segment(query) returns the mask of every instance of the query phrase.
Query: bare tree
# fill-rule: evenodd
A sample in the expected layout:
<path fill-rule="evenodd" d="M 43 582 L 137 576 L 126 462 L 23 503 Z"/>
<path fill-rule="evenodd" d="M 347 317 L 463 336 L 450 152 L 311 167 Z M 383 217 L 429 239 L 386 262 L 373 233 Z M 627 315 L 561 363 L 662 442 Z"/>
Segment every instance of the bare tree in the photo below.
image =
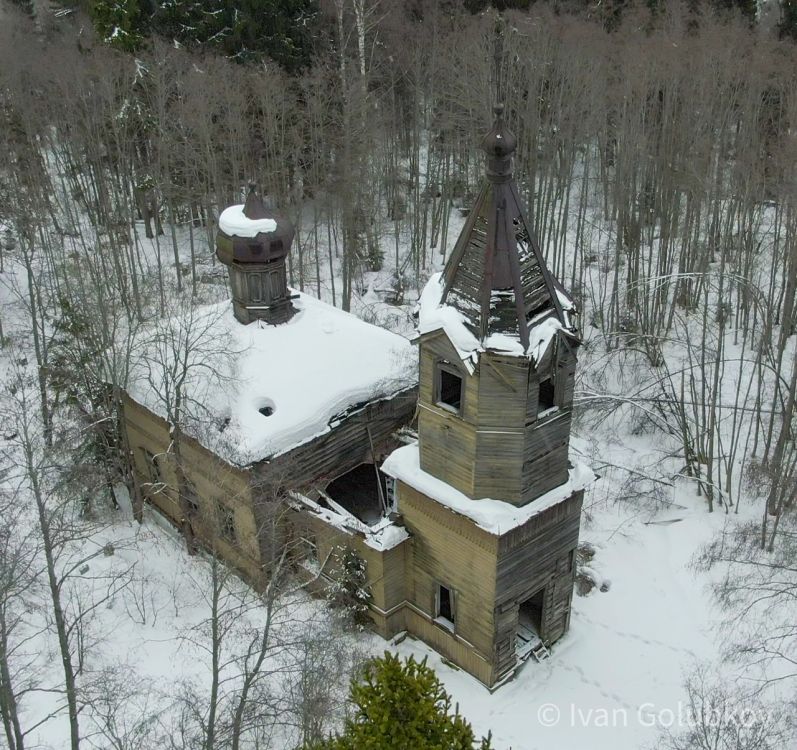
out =
<path fill-rule="evenodd" d="M 785 714 L 754 695 L 747 695 L 737 687 L 713 676 L 707 668 L 700 668 L 685 681 L 687 700 L 684 712 L 680 712 L 678 726 L 662 729 L 661 746 L 670 750 L 774 750 L 788 745 L 790 733 Z"/>

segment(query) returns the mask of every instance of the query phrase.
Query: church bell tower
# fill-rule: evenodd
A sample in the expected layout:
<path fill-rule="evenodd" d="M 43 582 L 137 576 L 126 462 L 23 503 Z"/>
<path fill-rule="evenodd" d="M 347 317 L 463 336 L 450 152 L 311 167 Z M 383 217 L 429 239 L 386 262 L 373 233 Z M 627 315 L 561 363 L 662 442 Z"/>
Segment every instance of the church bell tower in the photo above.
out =
<path fill-rule="evenodd" d="M 413 544 L 405 562 L 407 603 L 396 626 L 414 634 L 491 687 L 497 685 L 529 658 L 542 660 L 569 628 L 583 492 L 593 476 L 585 466 L 569 466 L 568 451 L 578 339 L 575 304 L 548 269 L 523 208 L 511 171 L 516 139 L 504 123 L 502 107 L 496 107 L 494 124 L 481 143 L 486 155 L 486 174 L 481 190 L 442 273 L 429 279 L 419 302 L 419 378 L 418 443 L 399 448 L 383 463 L 383 470 L 394 479 L 398 511 Z"/>
<path fill-rule="evenodd" d="M 548 269 L 521 204 L 511 165 L 517 139 L 504 123 L 502 106 L 497 106 L 493 126 L 481 143 L 486 155 L 486 179 L 440 278 L 431 280 L 422 297 L 420 308 L 420 365 L 419 436 L 421 468 L 475 500 L 489 497 L 522 507 L 568 480 L 568 450 L 578 338 L 574 303 Z"/>

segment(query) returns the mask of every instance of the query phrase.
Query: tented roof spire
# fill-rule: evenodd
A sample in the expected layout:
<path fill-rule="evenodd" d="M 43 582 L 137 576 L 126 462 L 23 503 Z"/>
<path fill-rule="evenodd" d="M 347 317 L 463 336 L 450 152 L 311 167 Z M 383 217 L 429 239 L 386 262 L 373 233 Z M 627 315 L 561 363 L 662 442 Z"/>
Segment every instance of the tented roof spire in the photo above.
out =
<path fill-rule="evenodd" d="M 564 313 L 559 294 L 568 299 L 548 270 L 538 244 L 522 209 L 517 187 L 512 176 L 512 157 L 517 144 L 516 138 L 504 123 L 504 108 L 500 104 L 494 108 L 495 119 L 491 128 L 482 141 L 482 148 L 487 154 L 486 178 L 443 273 L 444 287 L 442 302 L 456 308 L 464 317 L 466 325 L 482 343 L 494 332 L 518 337 L 525 350 L 530 346 L 530 327 L 554 315 L 566 330 L 572 327 Z"/>

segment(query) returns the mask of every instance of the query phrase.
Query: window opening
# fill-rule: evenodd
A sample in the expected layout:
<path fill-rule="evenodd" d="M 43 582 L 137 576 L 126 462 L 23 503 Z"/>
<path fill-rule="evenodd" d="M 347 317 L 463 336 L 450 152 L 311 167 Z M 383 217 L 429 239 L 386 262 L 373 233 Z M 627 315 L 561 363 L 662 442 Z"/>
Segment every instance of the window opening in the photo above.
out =
<path fill-rule="evenodd" d="M 461 410 L 462 400 L 462 390 L 463 382 L 461 377 L 455 372 L 441 364 L 439 366 L 439 391 L 437 400 L 439 404 L 449 407 L 457 412 Z"/>
<path fill-rule="evenodd" d="M 455 621 L 454 600 L 454 592 L 446 586 L 439 584 L 438 586 L 436 608 L 436 619 L 440 620 L 444 624 L 450 626 L 452 629 Z"/>
<path fill-rule="evenodd" d="M 230 542 L 236 542 L 236 535 L 233 511 L 222 504 L 217 503 L 219 518 L 219 529 L 221 537 Z"/>
<path fill-rule="evenodd" d="M 538 411 L 542 412 L 554 407 L 555 403 L 554 396 L 555 392 L 554 385 L 550 377 L 539 382 L 539 407 Z"/>

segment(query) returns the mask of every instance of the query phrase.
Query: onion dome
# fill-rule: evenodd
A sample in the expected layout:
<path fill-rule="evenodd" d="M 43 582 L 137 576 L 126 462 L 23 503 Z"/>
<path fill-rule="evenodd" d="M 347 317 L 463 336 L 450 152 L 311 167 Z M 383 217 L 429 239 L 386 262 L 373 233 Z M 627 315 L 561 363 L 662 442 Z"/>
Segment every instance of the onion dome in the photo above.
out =
<path fill-rule="evenodd" d="M 511 158 L 516 148 L 517 140 L 514 134 L 506 127 L 503 117 L 504 106 L 500 104 L 494 107 L 495 120 L 492 127 L 482 140 L 481 145 L 482 150 L 487 154 L 487 175 L 490 179 L 499 181 L 509 179 L 512 173 L 512 167 Z"/>
<path fill-rule="evenodd" d="M 250 183 L 249 193 L 244 204 L 231 206 L 225 209 L 219 217 L 219 230 L 217 238 L 217 256 L 222 263 L 229 265 L 234 261 L 240 263 L 269 263 L 285 258 L 289 252 L 294 235 L 294 228 L 288 219 L 267 208 L 258 194 L 254 183 Z"/>
<path fill-rule="evenodd" d="M 250 189 L 244 204 L 227 207 L 219 216 L 219 229 L 216 240 L 216 254 L 220 261 L 228 267 L 233 300 L 233 308 L 236 319 L 245 324 L 259 319 L 276 325 L 288 321 L 294 312 L 287 284 L 285 260 L 288 255 L 294 235 L 294 228 L 289 220 L 266 207 L 257 192 L 254 184 L 250 184 Z"/>

